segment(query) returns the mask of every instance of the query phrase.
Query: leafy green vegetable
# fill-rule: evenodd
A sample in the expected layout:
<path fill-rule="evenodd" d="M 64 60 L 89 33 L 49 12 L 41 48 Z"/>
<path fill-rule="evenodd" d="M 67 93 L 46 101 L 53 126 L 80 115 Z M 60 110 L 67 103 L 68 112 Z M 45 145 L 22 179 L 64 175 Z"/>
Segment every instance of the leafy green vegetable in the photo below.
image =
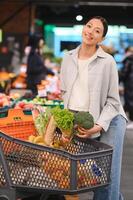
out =
<path fill-rule="evenodd" d="M 59 129 L 60 128 L 62 130 L 72 130 L 73 126 L 74 114 L 70 111 L 66 109 L 61 109 L 61 108 L 57 106 L 58 107 L 53 107 L 55 108 L 51 109 L 51 114 L 53 115 Z"/>

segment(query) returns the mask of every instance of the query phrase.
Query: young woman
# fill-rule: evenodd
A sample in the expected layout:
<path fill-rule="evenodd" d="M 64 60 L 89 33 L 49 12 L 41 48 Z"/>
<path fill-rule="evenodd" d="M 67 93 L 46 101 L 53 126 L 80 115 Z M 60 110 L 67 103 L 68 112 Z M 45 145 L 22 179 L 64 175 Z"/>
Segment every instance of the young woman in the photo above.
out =
<path fill-rule="evenodd" d="M 94 193 L 94 200 L 122 200 L 122 197 L 119 192 L 120 186 L 121 167 L 122 155 L 123 143 L 126 126 L 126 117 L 121 104 L 119 96 L 118 81 L 118 74 L 116 64 L 112 56 L 107 53 L 103 51 L 99 44 L 103 41 L 108 29 L 108 25 L 106 20 L 100 16 L 95 16 L 88 21 L 83 28 L 82 33 L 82 42 L 80 46 L 73 50 L 67 52 L 63 59 L 61 69 L 60 80 L 61 78 L 61 87 L 65 108 L 75 111 L 89 111 L 93 116 L 95 121 L 95 125 L 92 129 L 86 130 L 81 127 L 80 126 L 79 130 L 82 134 L 78 135 L 79 137 L 86 138 L 95 138 L 100 137 L 100 140 L 108 144 L 113 146 L 112 174 L 111 175 L 112 182 L 111 185 L 102 189 L 97 189 Z"/>

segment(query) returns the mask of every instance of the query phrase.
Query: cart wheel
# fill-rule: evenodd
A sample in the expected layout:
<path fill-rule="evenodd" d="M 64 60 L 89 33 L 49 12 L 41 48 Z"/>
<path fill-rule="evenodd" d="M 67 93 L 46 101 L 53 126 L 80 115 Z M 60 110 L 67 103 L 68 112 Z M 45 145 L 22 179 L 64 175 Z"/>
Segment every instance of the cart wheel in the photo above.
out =
<path fill-rule="evenodd" d="M 8 197 L 4 195 L 0 195 L 0 200 L 9 200 L 9 198 Z"/>

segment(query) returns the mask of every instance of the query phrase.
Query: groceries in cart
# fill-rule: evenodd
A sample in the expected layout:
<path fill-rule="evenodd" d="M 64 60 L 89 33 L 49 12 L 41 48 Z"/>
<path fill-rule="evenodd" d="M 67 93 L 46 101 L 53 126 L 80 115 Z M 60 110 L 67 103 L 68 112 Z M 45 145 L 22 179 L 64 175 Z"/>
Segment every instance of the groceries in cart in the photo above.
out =
<path fill-rule="evenodd" d="M 77 134 L 78 130 L 78 127 L 81 126 L 84 128 L 89 129 L 93 127 L 94 125 L 94 121 L 93 117 L 89 112 L 85 112 L 81 111 L 77 113 L 74 113 L 67 109 L 61 109 L 59 106 L 52 108 L 46 108 L 45 111 L 40 107 L 35 107 L 32 111 L 33 118 L 36 130 L 37 130 L 37 135 L 32 135 L 29 137 L 29 141 L 31 142 L 40 144 L 48 146 L 60 148 L 65 147 L 65 144 L 72 142 L 73 136 Z M 60 130 L 61 134 L 61 140 L 59 141 L 55 141 L 54 138 L 55 133 L 57 129 Z"/>
<path fill-rule="evenodd" d="M 75 193 L 87 191 L 94 189 L 98 187 L 105 186 L 110 183 L 110 178 L 112 155 L 112 148 L 108 145 L 102 143 L 91 139 L 85 139 L 77 137 L 77 126 L 80 126 L 82 115 L 75 117 L 78 113 L 74 113 L 68 110 L 59 107 L 49 108 L 44 108 L 40 106 L 36 106 L 32 112 L 33 116 L 26 111 L 25 113 L 22 109 L 9 109 L 5 116 L 2 112 L 0 123 L 0 142 L 1 154 L 2 156 L 0 160 L 0 189 L 9 185 L 14 188 L 29 189 L 45 191 L 43 190 L 53 191 L 57 193 L 63 192 L 64 193 Z M 93 126 L 93 117 L 89 114 L 89 127 Z"/>

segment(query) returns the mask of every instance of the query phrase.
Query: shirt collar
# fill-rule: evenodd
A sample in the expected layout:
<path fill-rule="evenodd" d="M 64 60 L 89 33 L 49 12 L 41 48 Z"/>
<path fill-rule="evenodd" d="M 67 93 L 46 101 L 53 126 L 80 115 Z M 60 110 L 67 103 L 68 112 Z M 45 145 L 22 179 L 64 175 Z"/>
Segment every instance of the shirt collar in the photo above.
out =
<path fill-rule="evenodd" d="M 95 52 L 96 57 L 99 57 L 104 58 L 108 55 L 107 54 L 102 48 L 103 47 L 98 46 L 96 53 Z M 75 57 L 76 58 L 78 58 L 78 52 L 80 48 L 81 45 L 79 45 L 76 49 L 69 51 L 69 54 Z"/>
<path fill-rule="evenodd" d="M 102 48 L 103 47 L 98 46 L 96 53 L 97 57 L 101 57 L 104 58 L 108 55 L 107 54 Z"/>

